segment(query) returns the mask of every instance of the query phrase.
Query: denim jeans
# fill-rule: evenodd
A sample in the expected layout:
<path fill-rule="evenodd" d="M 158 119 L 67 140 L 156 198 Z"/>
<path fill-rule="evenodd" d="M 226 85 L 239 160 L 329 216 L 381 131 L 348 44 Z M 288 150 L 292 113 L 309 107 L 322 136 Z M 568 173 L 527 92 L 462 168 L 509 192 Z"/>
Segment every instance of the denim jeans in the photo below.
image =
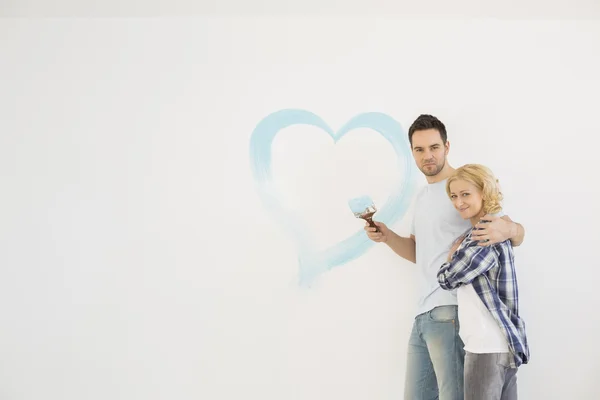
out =
<path fill-rule="evenodd" d="M 481 399 L 490 400 L 517 400 L 517 368 L 510 368 L 510 358 L 513 356 L 509 353 L 497 353 L 475 354 L 466 351 L 465 360 L 465 400 L 477 400 Z"/>
<path fill-rule="evenodd" d="M 428 312 L 418 315 L 415 319 L 409 341 L 407 356 L 407 365 L 404 400 L 463 400 L 464 396 L 463 382 L 464 376 L 464 345 L 459 335 L 459 323 L 456 305 L 436 307 Z"/>

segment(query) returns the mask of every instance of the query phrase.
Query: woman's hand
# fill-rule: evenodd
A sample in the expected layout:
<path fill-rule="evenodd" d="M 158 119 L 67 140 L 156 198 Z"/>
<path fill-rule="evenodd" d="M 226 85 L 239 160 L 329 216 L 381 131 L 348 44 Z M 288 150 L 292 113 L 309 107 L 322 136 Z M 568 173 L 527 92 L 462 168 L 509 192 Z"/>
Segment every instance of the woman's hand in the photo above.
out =
<path fill-rule="evenodd" d="M 462 243 L 465 237 L 464 235 L 463 235 L 456 240 L 450 250 L 447 260 L 448 262 L 451 261 L 452 257 L 452 256 L 458 249 Z"/>

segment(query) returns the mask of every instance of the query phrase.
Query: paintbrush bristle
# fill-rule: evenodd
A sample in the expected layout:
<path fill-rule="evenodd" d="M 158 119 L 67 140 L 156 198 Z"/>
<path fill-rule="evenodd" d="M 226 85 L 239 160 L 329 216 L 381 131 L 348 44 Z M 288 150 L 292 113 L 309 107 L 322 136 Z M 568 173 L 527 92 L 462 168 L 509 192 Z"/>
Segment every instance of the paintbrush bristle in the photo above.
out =
<path fill-rule="evenodd" d="M 355 216 L 359 217 L 367 212 L 375 212 L 376 208 L 372 199 L 368 196 L 360 196 L 349 200 L 348 204 L 351 210 Z"/>

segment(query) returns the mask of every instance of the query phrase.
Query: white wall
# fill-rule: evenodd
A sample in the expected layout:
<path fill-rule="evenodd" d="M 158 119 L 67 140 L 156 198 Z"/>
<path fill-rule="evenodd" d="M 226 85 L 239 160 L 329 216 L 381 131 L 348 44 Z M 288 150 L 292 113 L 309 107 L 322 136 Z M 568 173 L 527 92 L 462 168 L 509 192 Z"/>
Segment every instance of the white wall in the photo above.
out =
<path fill-rule="evenodd" d="M 429 0 L 425 2 L 410 0 L 371 0 L 367 2 L 359 0 L 183 0 L 104 0 L 100 2 L 91 0 L 0 0 L 0 16 L 17 17 L 163 17 L 200 15 L 259 16 L 270 15 L 301 16 L 363 16 L 367 15 L 378 16 L 445 18 L 474 18 L 543 19 L 578 19 L 591 20 L 600 18 L 600 4 L 595 0 L 505 0 L 501 2 L 482 2 L 478 0 L 455 0 L 451 2 L 443 0 Z"/>
<path fill-rule="evenodd" d="M 152 399 L 402 399 L 406 347 L 416 301 L 415 266 L 396 257 L 383 245 L 372 246 L 361 257 L 321 275 L 311 288 L 299 287 L 296 245 L 260 201 L 250 169 L 249 137 L 260 120 L 280 108 L 303 108 L 320 115 L 334 131 L 360 112 L 378 111 L 397 119 L 405 129 L 422 111 L 439 116 L 448 126 L 453 166 L 476 161 L 490 166 L 500 179 L 506 195 L 506 212 L 527 227 L 526 241 L 517 251 L 522 313 L 526 320 L 533 359 L 519 371 L 520 396 L 526 399 L 597 399 L 595 379 L 600 373 L 597 339 L 598 222 L 597 158 L 600 27 L 597 22 L 467 21 L 328 18 L 208 18 L 123 20 L 2 20 L 1 31 L 0 183 L 3 195 L 0 210 L 0 398 L 9 400 Z M 351 193 L 364 192 L 381 204 L 402 176 L 388 142 L 364 129 L 349 134 L 336 145 L 317 128 L 293 127 L 278 135 L 273 148 L 273 173 L 286 205 L 304 219 L 320 249 L 332 245 L 363 228 L 344 204 Z M 392 227 L 407 235 L 411 210 Z"/>

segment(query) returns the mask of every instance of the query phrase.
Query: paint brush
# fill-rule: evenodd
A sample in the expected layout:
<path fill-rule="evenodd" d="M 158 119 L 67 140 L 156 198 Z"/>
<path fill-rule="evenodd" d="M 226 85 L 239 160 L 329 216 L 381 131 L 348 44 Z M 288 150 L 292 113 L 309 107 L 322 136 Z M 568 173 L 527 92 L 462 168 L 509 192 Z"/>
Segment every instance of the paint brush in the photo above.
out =
<path fill-rule="evenodd" d="M 356 218 L 364 219 L 370 226 L 376 228 L 376 232 L 380 232 L 379 228 L 375 224 L 372 219 L 373 215 L 377 212 L 377 208 L 376 208 L 372 199 L 368 196 L 361 196 L 349 200 L 348 204 L 351 210 Z"/>

